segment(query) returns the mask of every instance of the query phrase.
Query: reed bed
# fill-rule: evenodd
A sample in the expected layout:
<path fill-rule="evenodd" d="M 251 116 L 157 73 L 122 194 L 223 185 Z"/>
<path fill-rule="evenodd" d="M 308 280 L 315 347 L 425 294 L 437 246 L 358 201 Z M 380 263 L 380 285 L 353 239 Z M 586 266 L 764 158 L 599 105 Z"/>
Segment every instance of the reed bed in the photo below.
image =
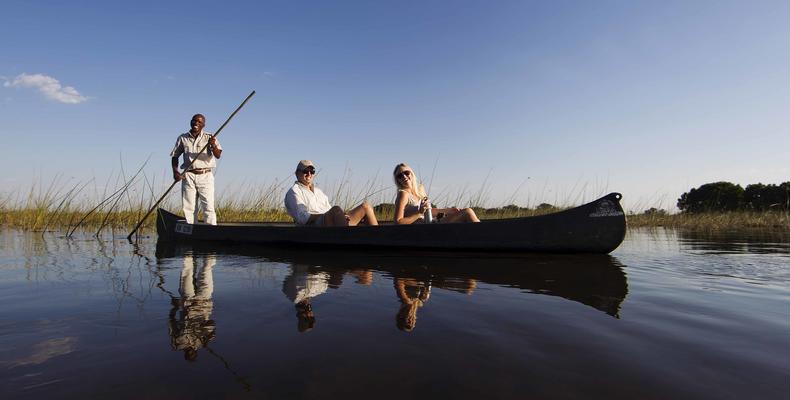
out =
<path fill-rule="evenodd" d="M 660 227 L 677 228 L 704 231 L 748 229 L 790 229 L 790 215 L 785 212 L 776 211 L 756 212 L 740 211 L 736 212 L 724 212 L 693 214 L 658 214 L 654 213 L 644 214 L 631 214 L 627 216 L 629 227 Z"/>
<path fill-rule="evenodd" d="M 68 184 L 61 182 L 58 177 L 46 185 L 34 184 L 28 190 L 0 195 L 0 226 L 35 231 L 57 230 L 71 232 L 78 226 L 88 230 L 95 230 L 97 235 L 103 230 L 127 230 L 134 226 L 151 207 L 154 200 L 164 190 L 143 176 L 134 175 L 130 178 L 119 172 L 114 186 L 105 183 L 100 190 L 94 186 L 91 194 L 84 193 L 91 182 Z M 664 227 L 706 231 L 732 229 L 790 229 L 790 214 L 781 211 L 690 214 L 671 214 L 653 208 L 651 212 L 628 215 L 629 227 Z M 243 182 L 217 193 L 216 206 L 218 220 L 239 222 L 272 221 L 287 222 L 291 220 L 282 207 L 282 197 L 292 180 L 283 180 L 265 184 Z M 379 221 L 392 221 L 394 204 L 389 203 L 394 196 L 392 185 L 378 183 L 375 178 L 360 186 L 352 187 L 348 173 L 337 183 L 327 185 L 325 192 L 329 193 L 332 203 L 348 208 L 364 200 L 373 205 Z M 456 193 L 441 192 L 436 195 L 434 203 L 441 208 L 451 203 L 462 207 L 471 206 L 481 219 L 496 219 L 535 216 L 556 212 L 570 206 L 557 207 L 544 203 L 534 208 L 511 205 L 491 208 L 481 207 L 487 197 L 479 192 L 486 192 L 487 184 L 483 184 L 476 194 L 464 189 Z M 160 206 L 180 214 L 180 197 L 177 189 Z M 153 229 L 155 220 L 150 216 L 142 227 L 143 231 Z"/>
<path fill-rule="evenodd" d="M 631 214 L 627 215 L 629 227 L 663 227 L 707 231 L 741 229 L 790 229 L 790 215 L 784 212 L 730 212 L 726 213 L 692 214 Z M 55 203 L 42 203 L 40 199 L 30 204 L 17 207 L 0 206 L 0 223 L 4 226 L 34 231 L 51 230 L 67 230 L 73 228 L 90 209 L 88 205 L 67 203 L 60 206 Z M 275 204 L 275 198 L 265 202 L 265 195 L 255 199 L 237 197 L 221 199 L 217 202 L 217 214 L 220 221 L 252 222 L 257 221 L 270 221 L 287 222 L 291 221 L 285 210 Z M 108 228 L 113 230 L 130 228 L 135 225 L 148 209 L 147 206 L 108 212 L 95 212 L 82 222 L 81 226 L 90 229 Z M 559 211 L 560 209 L 538 209 L 509 207 L 491 208 L 473 207 L 481 220 L 537 216 Z M 375 206 L 377 218 L 381 221 L 391 221 L 393 217 L 393 204 L 382 203 Z M 151 229 L 154 225 L 154 218 L 149 216 L 142 229 Z M 164 207 L 180 213 L 178 205 L 172 200 Z"/>

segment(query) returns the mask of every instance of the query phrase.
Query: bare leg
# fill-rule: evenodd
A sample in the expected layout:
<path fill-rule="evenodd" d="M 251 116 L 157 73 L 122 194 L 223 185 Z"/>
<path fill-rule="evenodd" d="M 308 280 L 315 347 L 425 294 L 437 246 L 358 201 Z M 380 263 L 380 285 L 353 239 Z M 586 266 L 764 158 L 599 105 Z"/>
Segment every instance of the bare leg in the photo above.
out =
<path fill-rule="evenodd" d="M 348 212 L 349 220 L 349 225 L 354 226 L 358 225 L 361 220 L 365 218 L 368 225 L 378 225 L 373 208 L 366 201 L 361 204 L 355 208 Z"/>
<path fill-rule="evenodd" d="M 339 206 L 334 206 L 328 211 L 324 214 L 324 222 L 325 226 L 348 226 L 348 222 L 346 219 L 345 213 L 343 211 Z"/>
<path fill-rule="evenodd" d="M 463 210 L 466 214 L 467 219 L 468 221 L 467 222 L 479 223 L 480 221 L 476 214 L 472 208 L 467 208 Z"/>
<path fill-rule="evenodd" d="M 465 208 L 457 212 L 446 215 L 441 221 L 443 223 L 468 222 L 481 222 L 471 208 Z"/>

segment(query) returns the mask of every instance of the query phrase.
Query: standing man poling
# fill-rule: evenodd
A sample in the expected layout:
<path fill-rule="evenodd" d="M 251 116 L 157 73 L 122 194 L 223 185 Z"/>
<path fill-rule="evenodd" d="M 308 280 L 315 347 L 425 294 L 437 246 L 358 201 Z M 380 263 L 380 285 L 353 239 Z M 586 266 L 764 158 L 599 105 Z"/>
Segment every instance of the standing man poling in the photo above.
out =
<path fill-rule="evenodd" d="M 171 162 L 174 180 L 182 180 L 182 204 L 186 222 L 192 224 L 196 222 L 199 211 L 203 209 L 204 219 L 207 224 L 216 225 L 216 216 L 214 208 L 214 178 L 213 171 L 216 166 L 216 159 L 219 159 L 222 153 L 222 149 L 218 141 L 208 132 L 203 131 L 205 124 L 205 117 L 201 114 L 195 114 L 192 118 L 190 124 L 190 131 L 180 135 L 177 139 L 175 146 L 171 152 Z M 178 166 L 178 159 L 181 154 L 184 155 L 182 165 Z M 190 168 L 181 174 L 178 169 Z"/>

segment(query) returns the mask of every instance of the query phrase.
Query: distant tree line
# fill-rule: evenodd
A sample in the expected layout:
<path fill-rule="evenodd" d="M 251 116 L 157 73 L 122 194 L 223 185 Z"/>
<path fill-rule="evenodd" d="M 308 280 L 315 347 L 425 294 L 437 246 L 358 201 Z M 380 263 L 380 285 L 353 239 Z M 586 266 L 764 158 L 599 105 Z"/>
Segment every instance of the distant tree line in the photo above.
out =
<path fill-rule="evenodd" d="M 705 184 L 697 188 L 693 188 L 688 192 L 683 193 L 678 200 L 677 206 L 682 212 L 693 213 L 733 211 L 749 211 L 788 210 L 790 203 L 790 182 L 785 182 L 778 185 L 774 184 L 767 185 L 760 183 L 747 185 L 745 189 L 738 185 L 728 182 L 716 182 Z"/>

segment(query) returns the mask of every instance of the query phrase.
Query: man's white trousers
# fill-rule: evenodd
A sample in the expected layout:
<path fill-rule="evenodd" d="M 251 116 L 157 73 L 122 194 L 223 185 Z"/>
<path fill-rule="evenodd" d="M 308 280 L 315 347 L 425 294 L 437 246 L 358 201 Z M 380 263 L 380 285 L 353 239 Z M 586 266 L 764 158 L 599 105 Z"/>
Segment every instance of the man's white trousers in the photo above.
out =
<path fill-rule="evenodd" d="M 202 208 L 206 224 L 216 225 L 216 215 L 214 207 L 214 177 L 213 172 L 198 174 L 188 172 L 183 175 L 182 184 L 182 204 L 185 217 L 187 223 L 192 224 L 197 221 L 199 212 Z"/>

